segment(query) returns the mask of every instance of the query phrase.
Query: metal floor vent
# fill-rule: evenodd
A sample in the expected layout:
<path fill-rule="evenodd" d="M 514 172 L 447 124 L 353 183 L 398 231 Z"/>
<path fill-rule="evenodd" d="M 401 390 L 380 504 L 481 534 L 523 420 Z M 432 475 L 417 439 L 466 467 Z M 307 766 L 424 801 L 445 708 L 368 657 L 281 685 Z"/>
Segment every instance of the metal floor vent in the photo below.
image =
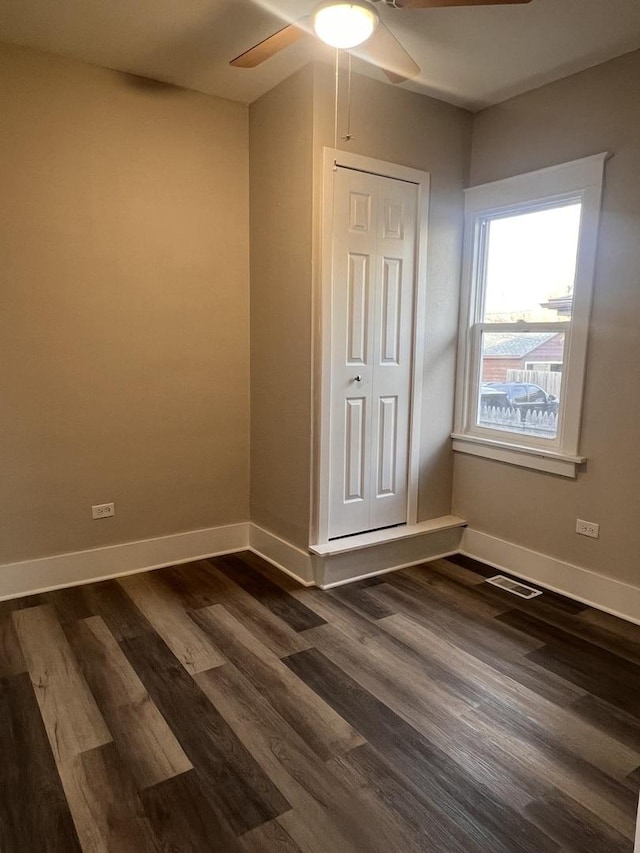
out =
<path fill-rule="evenodd" d="M 532 588 L 501 575 L 497 575 L 486 580 L 486 582 L 494 585 L 522 598 L 529 599 L 541 595 L 543 591 Z"/>

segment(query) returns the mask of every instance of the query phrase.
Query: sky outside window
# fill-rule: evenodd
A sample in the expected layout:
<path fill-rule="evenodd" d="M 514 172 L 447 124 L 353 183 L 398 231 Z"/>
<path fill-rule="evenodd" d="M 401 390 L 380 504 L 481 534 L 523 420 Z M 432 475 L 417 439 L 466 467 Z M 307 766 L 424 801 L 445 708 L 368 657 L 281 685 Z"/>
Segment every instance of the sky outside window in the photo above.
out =
<path fill-rule="evenodd" d="M 557 207 L 549 208 L 518 215 L 491 219 L 488 224 L 486 291 L 484 322 L 514 322 L 521 320 L 532 322 L 553 322 L 570 319 L 570 301 L 574 289 L 581 208 L 581 204 L 577 202 Z M 553 307 L 541 307 L 547 302 L 564 298 L 564 312 Z"/>

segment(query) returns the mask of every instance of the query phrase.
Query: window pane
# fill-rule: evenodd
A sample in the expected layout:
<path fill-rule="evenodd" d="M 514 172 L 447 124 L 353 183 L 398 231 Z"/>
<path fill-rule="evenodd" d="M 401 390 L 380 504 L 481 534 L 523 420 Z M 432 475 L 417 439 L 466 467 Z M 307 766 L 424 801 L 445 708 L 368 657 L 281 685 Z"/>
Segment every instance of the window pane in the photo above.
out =
<path fill-rule="evenodd" d="M 574 289 L 581 208 L 581 203 L 571 203 L 559 207 L 547 208 L 523 214 L 491 219 L 487 222 L 487 245 L 486 294 L 482 321 L 506 323 L 521 320 L 532 322 L 553 322 L 570 319 Z"/>
<path fill-rule="evenodd" d="M 555 439 L 557 435 L 565 340 L 565 332 L 515 332 L 505 333 L 483 332 L 481 351 L 482 356 L 480 385 L 478 399 L 477 426 L 546 439 Z M 526 370 L 528 363 L 552 362 L 557 370 Z"/>

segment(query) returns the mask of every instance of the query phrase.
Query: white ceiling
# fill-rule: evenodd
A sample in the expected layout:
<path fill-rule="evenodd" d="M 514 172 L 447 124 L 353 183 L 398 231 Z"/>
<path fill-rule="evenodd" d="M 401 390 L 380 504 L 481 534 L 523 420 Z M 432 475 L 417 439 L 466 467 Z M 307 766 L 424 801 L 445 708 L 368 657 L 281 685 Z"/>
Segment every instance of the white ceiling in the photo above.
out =
<path fill-rule="evenodd" d="M 228 61 L 288 22 L 308 13 L 314 4 L 314 0 L 0 0 L 0 39 L 81 59 L 99 65 L 176 84 L 246 103 L 254 100 L 311 59 L 330 59 L 329 49 L 305 39 L 254 70 L 229 68 Z M 630 51 L 640 48 L 640 0 L 533 0 L 529 5 L 419 10 L 381 9 L 383 19 L 423 69 L 420 78 L 403 86 L 475 110 Z M 358 69 L 384 80 L 380 71 L 358 63 Z"/>

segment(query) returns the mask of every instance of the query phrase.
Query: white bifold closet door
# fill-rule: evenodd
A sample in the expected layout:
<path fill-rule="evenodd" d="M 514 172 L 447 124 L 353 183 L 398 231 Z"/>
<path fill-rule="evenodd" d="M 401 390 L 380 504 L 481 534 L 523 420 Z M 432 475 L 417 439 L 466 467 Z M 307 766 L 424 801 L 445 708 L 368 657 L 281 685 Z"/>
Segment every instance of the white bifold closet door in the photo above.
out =
<path fill-rule="evenodd" d="M 337 166 L 334 178 L 332 269 L 330 437 L 329 538 L 345 536 L 406 522 L 413 338 L 417 204 L 418 190 L 416 184 Z"/>

